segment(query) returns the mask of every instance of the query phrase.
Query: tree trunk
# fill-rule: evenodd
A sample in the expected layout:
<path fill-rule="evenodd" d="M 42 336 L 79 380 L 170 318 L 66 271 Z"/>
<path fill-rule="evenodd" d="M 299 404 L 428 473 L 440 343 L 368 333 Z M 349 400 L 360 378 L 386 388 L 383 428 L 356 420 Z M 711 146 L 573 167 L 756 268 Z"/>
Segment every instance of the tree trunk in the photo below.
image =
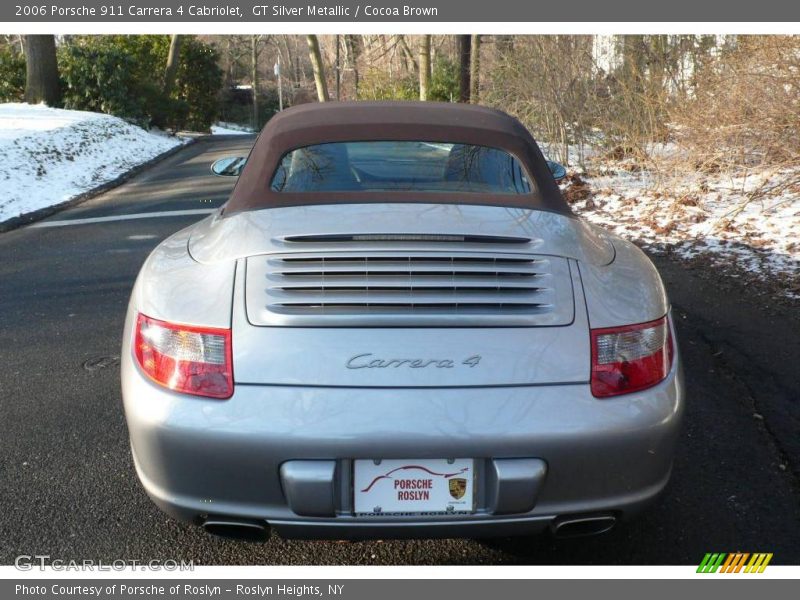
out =
<path fill-rule="evenodd" d="M 225 64 L 226 68 L 225 75 L 225 86 L 227 90 L 233 83 L 233 54 L 232 49 L 233 41 L 231 35 L 225 39 Z"/>
<path fill-rule="evenodd" d="M 479 34 L 473 34 L 471 37 L 470 75 L 470 103 L 475 104 L 479 104 L 480 84 L 480 44 L 481 40 Z"/>
<path fill-rule="evenodd" d="M 291 87 L 293 88 L 300 84 L 297 75 L 297 70 L 295 66 L 296 59 L 288 42 L 288 36 L 278 36 L 278 40 L 283 43 L 284 50 L 287 60 L 288 65 L 286 71 L 288 78 L 291 83 Z"/>
<path fill-rule="evenodd" d="M 398 38 L 398 43 L 402 51 L 406 64 L 409 65 L 414 75 L 418 74 L 419 67 L 413 53 L 409 47 L 404 35 L 400 35 Z"/>
<path fill-rule="evenodd" d="M 353 84 L 354 88 L 353 93 L 353 99 L 358 101 L 359 89 L 359 74 L 358 61 L 360 53 L 359 40 L 357 36 L 353 35 L 348 35 L 346 38 L 346 45 L 349 46 L 348 54 L 349 54 L 353 72 Z"/>
<path fill-rule="evenodd" d="M 56 58 L 55 39 L 54 35 L 26 35 L 24 44 L 26 59 L 26 76 L 25 101 L 32 104 L 44 103 L 50 106 L 58 105 L 61 95 L 60 85 Z"/>
<path fill-rule="evenodd" d="M 168 55 L 164 76 L 163 92 L 165 96 L 169 96 L 173 89 L 175 82 L 179 65 L 179 60 L 182 41 L 182 35 L 172 35 Z"/>
<path fill-rule="evenodd" d="M 259 127 L 258 87 L 258 45 L 259 35 L 252 35 L 251 40 L 251 80 L 252 92 L 253 114 L 253 129 L 257 131 Z"/>
<path fill-rule="evenodd" d="M 459 66 L 460 79 L 459 101 L 464 103 L 469 102 L 471 85 L 470 80 L 471 44 L 471 35 L 458 35 L 458 42 Z"/>
<path fill-rule="evenodd" d="M 431 84 L 431 35 L 423 35 L 420 46 L 419 57 L 419 99 L 422 101 L 427 101 L 429 97 L 429 93 Z"/>
<path fill-rule="evenodd" d="M 309 50 L 309 56 L 312 64 L 314 75 L 318 99 L 321 102 L 327 102 L 329 98 L 320 49 L 318 39 L 316 35 L 307 35 L 307 42 Z"/>
<path fill-rule="evenodd" d="M 297 87 L 305 87 L 307 82 L 306 75 L 306 70 L 302 67 L 302 63 L 300 51 L 300 45 L 299 36 L 293 36 L 293 40 L 296 59 L 295 62 L 295 79 Z"/>
<path fill-rule="evenodd" d="M 336 46 L 335 51 L 335 86 L 336 100 L 340 102 L 341 96 L 341 58 L 340 54 L 341 48 L 340 39 L 340 35 L 336 33 L 335 38 L 335 42 Z"/>

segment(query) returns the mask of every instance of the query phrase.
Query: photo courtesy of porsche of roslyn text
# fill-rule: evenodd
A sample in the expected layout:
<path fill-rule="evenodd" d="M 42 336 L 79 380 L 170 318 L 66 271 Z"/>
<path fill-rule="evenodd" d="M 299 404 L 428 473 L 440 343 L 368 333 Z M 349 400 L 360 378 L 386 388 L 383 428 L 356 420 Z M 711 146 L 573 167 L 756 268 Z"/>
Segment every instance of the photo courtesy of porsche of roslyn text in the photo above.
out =
<path fill-rule="evenodd" d="M 232 565 L 570 564 L 685 565 L 695 569 L 773 568 L 800 562 L 800 410 L 797 403 L 800 386 L 800 143 L 797 134 L 800 37 L 772 35 L 454 35 L 448 34 L 182 35 L 0 35 L 0 349 L 0 410 L 5 426 L 0 441 L 0 560 L 7 565 L 84 559 Z"/>

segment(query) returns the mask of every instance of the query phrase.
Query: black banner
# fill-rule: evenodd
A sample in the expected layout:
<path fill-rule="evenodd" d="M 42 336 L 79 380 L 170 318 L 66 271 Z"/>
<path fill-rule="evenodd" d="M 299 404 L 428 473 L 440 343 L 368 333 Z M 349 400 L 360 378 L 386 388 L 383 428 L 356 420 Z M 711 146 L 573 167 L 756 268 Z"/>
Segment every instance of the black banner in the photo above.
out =
<path fill-rule="evenodd" d="M 372 22 L 698 22 L 800 22 L 800 3 L 781 0 L 762 0 L 756 3 L 739 0 L 730 0 L 723 4 L 716 0 L 673 0 L 669 2 L 643 2 L 639 0 L 574 0 L 566 4 L 548 1 L 493 0 L 489 2 L 474 0 L 379 0 L 366 2 L 359 0 L 319 0 L 308 2 L 289 0 L 274 4 L 253 0 L 51 0 L 47 2 L 20 0 L 0 5 L 0 20 L 7 22 L 103 22 L 112 23 L 135 22 L 261 22 L 335 22 L 339 23 Z"/>

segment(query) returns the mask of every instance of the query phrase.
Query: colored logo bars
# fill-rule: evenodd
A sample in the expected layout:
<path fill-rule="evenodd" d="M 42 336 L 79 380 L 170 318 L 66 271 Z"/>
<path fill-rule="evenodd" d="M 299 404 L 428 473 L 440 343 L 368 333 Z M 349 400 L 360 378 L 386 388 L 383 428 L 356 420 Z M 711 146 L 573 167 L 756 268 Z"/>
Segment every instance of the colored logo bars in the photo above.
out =
<path fill-rule="evenodd" d="M 763 573 L 773 556 L 773 553 L 732 553 L 728 554 L 724 553 L 706 553 L 703 559 L 697 569 L 697 573 L 736 573 Z"/>

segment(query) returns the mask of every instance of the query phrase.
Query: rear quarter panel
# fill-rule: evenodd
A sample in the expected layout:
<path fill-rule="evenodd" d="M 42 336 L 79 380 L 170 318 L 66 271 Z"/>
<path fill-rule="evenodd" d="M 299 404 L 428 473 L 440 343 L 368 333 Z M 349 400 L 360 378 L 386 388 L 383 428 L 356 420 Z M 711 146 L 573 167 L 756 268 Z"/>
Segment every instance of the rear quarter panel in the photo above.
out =
<path fill-rule="evenodd" d="M 643 251 L 630 242 L 612 235 L 612 240 L 616 253 L 614 261 L 607 265 L 597 265 L 583 262 L 579 264 L 590 327 L 594 329 L 647 322 L 663 317 L 669 311 L 669 302 L 661 277 L 653 264 Z"/>
<path fill-rule="evenodd" d="M 231 308 L 236 262 L 231 260 L 210 264 L 201 264 L 192 259 L 188 251 L 188 243 L 194 225 L 176 233 L 159 244 L 144 263 L 133 289 L 128 311 L 138 311 L 150 317 L 175 323 L 223 328 L 229 328 L 231 323 Z"/>

